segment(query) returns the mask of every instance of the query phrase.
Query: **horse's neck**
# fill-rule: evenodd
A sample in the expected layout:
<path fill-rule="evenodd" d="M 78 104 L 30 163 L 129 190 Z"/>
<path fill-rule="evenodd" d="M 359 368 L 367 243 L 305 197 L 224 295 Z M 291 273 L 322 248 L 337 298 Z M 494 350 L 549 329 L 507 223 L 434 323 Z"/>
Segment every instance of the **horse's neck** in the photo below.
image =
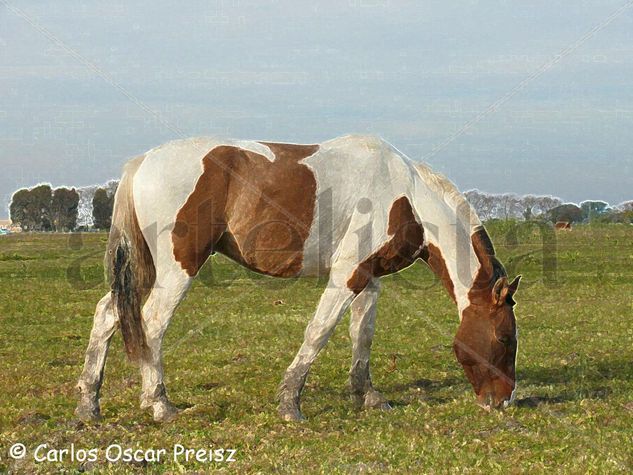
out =
<path fill-rule="evenodd" d="M 471 238 L 474 230 L 481 226 L 481 222 L 465 199 L 449 181 L 442 177 L 435 175 L 429 177 L 421 174 L 416 179 L 416 184 L 413 197 L 414 207 L 424 228 L 424 238 L 426 247 L 431 245 L 441 253 L 441 257 L 450 278 L 453 292 L 461 318 L 462 311 L 470 304 L 469 293 L 480 265 L 476 255 Z M 436 268 L 432 270 L 438 274 L 442 271 Z M 434 183 L 429 183 L 430 178 Z"/>

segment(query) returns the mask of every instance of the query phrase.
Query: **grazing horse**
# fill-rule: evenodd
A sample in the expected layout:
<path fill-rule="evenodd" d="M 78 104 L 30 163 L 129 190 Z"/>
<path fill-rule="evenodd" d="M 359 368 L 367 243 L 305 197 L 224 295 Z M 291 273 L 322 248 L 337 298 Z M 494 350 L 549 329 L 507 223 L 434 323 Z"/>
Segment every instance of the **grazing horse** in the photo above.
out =
<path fill-rule="evenodd" d="M 487 408 L 505 406 L 514 397 L 517 339 L 513 297 L 520 280 L 509 281 L 484 227 L 454 185 L 422 164 L 415 163 L 379 137 L 345 136 L 316 145 L 238 141 L 195 138 L 170 142 L 128 162 L 116 194 L 112 223 L 105 260 L 112 288 L 97 305 L 83 372 L 78 383 L 80 398 L 76 413 L 83 419 L 94 419 L 100 416 L 99 397 L 107 351 L 113 333 L 120 327 L 128 357 L 140 365 L 142 380 L 141 408 L 152 408 L 155 420 L 170 420 L 178 410 L 169 402 L 163 380 L 161 343 L 171 317 L 207 258 L 216 251 L 256 272 L 275 277 L 328 276 L 328 282 L 296 356 L 285 373 L 279 392 L 279 413 L 286 420 L 301 420 L 300 395 L 311 365 L 347 309 L 351 307 L 352 360 L 349 386 L 354 397 L 367 408 L 389 408 L 388 402 L 372 385 L 369 363 L 381 276 L 397 272 L 423 259 L 441 281 L 458 308 L 460 323 L 453 349 L 475 391 L 479 404 Z"/>

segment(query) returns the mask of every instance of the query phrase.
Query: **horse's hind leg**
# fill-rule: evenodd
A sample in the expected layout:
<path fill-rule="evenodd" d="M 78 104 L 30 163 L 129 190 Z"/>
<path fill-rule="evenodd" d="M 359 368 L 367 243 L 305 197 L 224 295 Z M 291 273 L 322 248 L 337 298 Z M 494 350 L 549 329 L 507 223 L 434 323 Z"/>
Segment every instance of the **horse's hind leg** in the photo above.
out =
<path fill-rule="evenodd" d="M 99 393 L 103 380 L 105 363 L 111 339 L 117 327 L 117 318 L 113 310 L 111 295 L 109 291 L 100 301 L 96 307 L 90 339 L 86 353 L 84 367 L 77 386 L 80 392 L 80 399 L 75 413 L 82 420 L 97 420 L 100 416 Z"/>
<path fill-rule="evenodd" d="M 142 381 L 141 408 L 152 408 L 155 421 L 166 421 L 171 419 L 179 412 L 169 401 L 163 379 L 162 350 L 162 343 L 163 337 L 175 310 L 184 297 L 191 283 L 192 279 L 174 264 L 167 272 L 157 267 L 157 280 L 143 308 L 143 321 L 145 336 L 149 352 L 148 356 L 140 362 Z"/>
<path fill-rule="evenodd" d="M 373 279 L 354 300 L 351 305 L 350 334 L 352 345 L 352 362 L 349 377 L 350 390 L 353 397 L 359 406 L 370 408 L 389 409 L 390 407 L 386 399 L 377 391 L 373 388 L 370 373 L 370 351 L 375 328 L 376 306 L 380 288 L 379 279 Z"/>

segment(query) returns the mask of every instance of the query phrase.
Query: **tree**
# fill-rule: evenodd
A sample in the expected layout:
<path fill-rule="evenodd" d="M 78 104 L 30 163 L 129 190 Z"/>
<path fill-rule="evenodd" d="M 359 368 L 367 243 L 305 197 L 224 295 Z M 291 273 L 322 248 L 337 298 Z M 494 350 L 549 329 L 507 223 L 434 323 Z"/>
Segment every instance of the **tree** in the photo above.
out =
<path fill-rule="evenodd" d="M 526 220 L 534 219 L 540 216 L 546 216 L 551 209 L 562 204 L 562 200 L 556 197 L 545 195 L 524 195 L 519 199 L 523 217 Z"/>
<path fill-rule="evenodd" d="M 627 211 L 633 211 L 633 200 L 631 201 L 627 201 L 623 202 L 616 206 L 616 209 L 626 212 Z"/>
<path fill-rule="evenodd" d="M 593 220 L 593 222 L 604 223 L 620 223 L 627 224 L 633 222 L 633 210 L 628 211 L 624 211 L 614 208 L 609 208 L 607 211 L 597 216 Z"/>
<path fill-rule="evenodd" d="M 42 184 L 31 189 L 31 201 L 33 208 L 33 214 L 38 217 L 38 222 L 34 229 L 37 231 L 49 231 L 52 229 L 51 222 L 51 213 L 52 191 L 51 186 L 47 184 Z"/>
<path fill-rule="evenodd" d="M 86 186 L 77 188 L 77 192 L 79 193 L 77 228 L 81 229 L 85 229 L 93 227 L 93 200 L 95 192 L 98 186 L 94 185 Z"/>
<path fill-rule="evenodd" d="M 52 191 L 50 185 L 46 184 L 42 184 L 30 189 L 21 189 L 13 195 L 10 207 L 10 211 L 12 222 L 20 225 L 25 231 L 47 231 L 51 230 L 51 213 Z"/>
<path fill-rule="evenodd" d="M 596 200 L 588 200 L 584 201 L 580 204 L 583 214 L 583 219 L 589 221 L 593 220 L 608 210 L 609 206 L 607 202 Z"/>
<path fill-rule="evenodd" d="M 606 209 L 606 210 L 593 218 L 593 220 L 602 223 L 621 223 L 626 224 L 633 223 L 633 201 L 626 201 L 614 207 Z"/>
<path fill-rule="evenodd" d="M 519 197 L 515 194 L 507 193 L 506 194 L 494 195 L 495 201 L 495 213 L 497 217 L 502 218 L 506 221 L 512 218 L 517 218 L 521 216 L 521 205 Z"/>
<path fill-rule="evenodd" d="M 549 210 L 562 204 L 562 200 L 556 197 L 547 195 L 530 195 L 518 196 L 512 193 L 502 194 L 491 194 L 474 189 L 465 192 L 464 195 L 482 220 L 487 220 L 498 218 L 507 220 L 512 219 L 522 219 L 529 220 L 538 217 L 546 218 Z"/>
<path fill-rule="evenodd" d="M 92 212 L 94 225 L 95 229 L 101 229 L 106 230 L 110 228 L 114 201 L 114 195 L 109 194 L 104 188 L 98 188 L 95 192 L 92 202 L 93 206 Z"/>
<path fill-rule="evenodd" d="M 27 231 L 31 230 L 33 223 L 29 214 L 29 208 L 30 190 L 26 189 L 20 189 L 12 195 L 10 206 L 10 217 L 13 224 L 21 226 L 23 230 Z"/>
<path fill-rule="evenodd" d="M 62 188 L 58 188 L 53 191 L 51 210 L 52 225 L 54 230 L 59 232 L 68 231 L 73 231 L 77 223 L 79 199 L 79 193 L 74 189 Z"/>
<path fill-rule="evenodd" d="M 79 199 L 77 225 L 77 229 L 87 229 L 95 227 L 93 215 L 93 201 L 95 193 L 98 188 L 104 188 L 109 195 L 113 196 L 116 191 L 118 184 L 118 180 L 111 180 L 100 187 L 97 185 L 90 185 L 77 188 L 77 192 L 79 193 Z"/>
<path fill-rule="evenodd" d="M 523 210 L 522 213 L 524 220 L 531 220 L 534 216 L 534 212 L 537 205 L 538 205 L 539 197 L 532 195 L 525 195 L 520 198 L 520 204 Z"/>
<path fill-rule="evenodd" d="M 115 194 L 119 184 L 119 180 L 110 180 L 102 187 L 107 191 L 108 195 L 109 195 L 113 197 Z"/>
<path fill-rule="evenodd" d="M 494 202 L 493 195 L 475 189 L 474 190 L 470 190 L 464 193 L 465 197 L 474 209 L 478 216 L 483 220 L 490 220 L 493 216 Z"/>
<path fill-rule="evenodd" d="M 552 209 L 563 204 L 563 202 L 560 198 L 553 196 L 547 195 L 537 197 L 539 198 L 537 207 L 541 215 L 547 216 L 551 209 Z"/>
<path fill-rule="evenodd" d="M 550 220 L 554 223 L 561 221 L 572 223 L 582 222 L 583 218 L 583 213 L 582 209 L 578 206 L 572 203 L 567 203 L 555 207 L 550 210 L 548 214 Z"/>

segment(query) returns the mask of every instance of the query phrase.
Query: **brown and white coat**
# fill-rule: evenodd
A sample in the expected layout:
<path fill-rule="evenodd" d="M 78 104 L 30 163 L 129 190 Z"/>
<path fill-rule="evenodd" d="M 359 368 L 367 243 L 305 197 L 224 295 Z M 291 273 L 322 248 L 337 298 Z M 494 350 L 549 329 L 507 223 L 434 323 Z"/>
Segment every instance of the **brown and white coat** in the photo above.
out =
<path fill-rule="evenodd" d="M 345 136 L 316 145 L 304 145 L 197 138 L 174 141 L 151 150 L 128 163 L 117 194 L 106 263 L 110 271 L 112 290 L 98 304 L 83 373 L 78 384 L 82 394 L 77 413 L 85 419 L 99 416 L 98 396 L 108 343 L 117 326 L 121 328 L 129 355 L 140 362 L 143 379 L 142 406 L 153 408 L 155 419 L 169 419 L 174 413 L 163 384 L 161 341 L 170 319 L 202 265 L 213 252 L 222 253 L 249 269 L 275 277 L 329 276 L 329 281 L 306 332 L 303 344 L 286 373 L 280 389 L 280 412 L 285 419 L 300 419 L 299 396 L 311 365 L 346 310 L 351 306 L 352 366 L 350 378 L 352 392 L 368 407 L 388 407 L 387 401 L 372 387 L 369 371 L 369 356 L 381 276 L 399 271 L 419 259 L 424 260 L 442 281 L 457 306 L 461 323 L 454 349 L 482 404 L 498 406 L 509 399 L 514 389 L 514 356 L 516 352 L 516 329 L 512 307 L 518 279 L 510 285 L 480 221 L 452 183 L 421 164 L 414 163 L 385 141 L 369 136 Z"/>

